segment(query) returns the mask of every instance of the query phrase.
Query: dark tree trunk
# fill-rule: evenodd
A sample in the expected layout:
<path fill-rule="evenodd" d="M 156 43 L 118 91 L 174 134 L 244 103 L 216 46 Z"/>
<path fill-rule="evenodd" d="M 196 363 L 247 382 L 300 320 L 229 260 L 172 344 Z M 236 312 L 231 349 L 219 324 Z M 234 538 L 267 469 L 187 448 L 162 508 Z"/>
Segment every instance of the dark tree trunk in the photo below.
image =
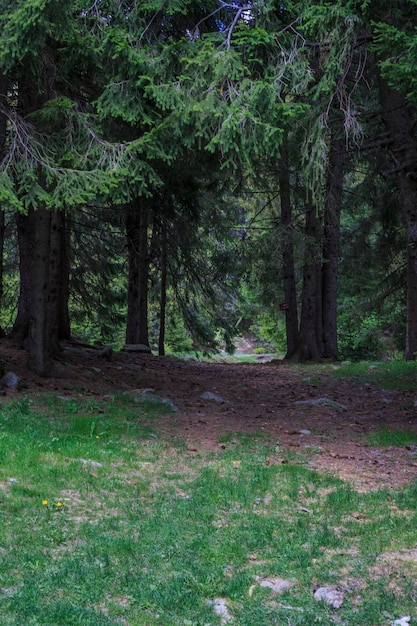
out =
<path fill-rule="evenodd" d="M 59 340 L 63 338 L 69 338 L 68 289 L 68 269 L 66 259 L 66 248 L 65 215 L 64 211 L 51 211 L 50 226 L 50 250 L 49 283 L 47 313 L 47 321 L 48 355 L 54 357 L 60 352 Z"/>
<path fill-rule="evenodd" d="M 69 290 L 69 237 L 66 227 L 64 213 L 51 212 L 48 245 L 50 251 L 46 307 L 47 340 L 46 349 L 48 357 L 57 354 L 59 350 L 59 339 L 70 339 L 70 324 L 68 308 Z M 34 264 L 43 254 L 38 251 L 39 237 L 35 238 L 35 233 L 39 231 L 39 212 L 29 208 L 28 215 L 18 214 L 16 218 L 19 250 L 20 289 L 17 316 L 10 337 L 17 341 L 22 342 L 29 337 L 29 326 L 30 320 L 33 315 L 32 304 L 37 297 L 37 286 L 32 277 L 33 271 L 38 271 Z M 42 244 L 45 249 L 46 234 L 42 233 Z"/>
<path fill-rule="evenodd" d="M 148 324 L 148 289 L 149 267 L 148 232 L 148 220 L 147 209 L 138 201 L 138 205 L 129 207 L 126 219 L 126 229 L 129 271 L 128 286 L 128 305 L 126 331 L 126 344 L 140 344 L 149 345 Z"/>
<path fill-rule="evenodd" d="M 293 234 L 291 201 L 289 168 L 287 147 L 284 143 L 281 150 L 281 162 L 279 176 L 280 199 L 281 209 L 282 241 L 283 267 L 286 325 L 286 343 L 287 349 L 285 358 L 290 359 L 296 354 L 298 347 L 298 318 L 297 303 L 296 282 L 294 265 Z"/>
<path fill-rule="evenodd" d="M 403 219 L 406 231 L 407 259 L 407 309 L 405 359 L 414 360 L 417 355 L 417 144 L 414 134 L 415 121 L 412 117 L 405 98 L 400 92 L 392 90 L 384 80 L 380 78 L 379 85 L 380 97 L 385 123 L 390 134 L 391 146 L 391 153 L 398 184 Z"/>
<path fill-rule="evenodd" d="M 16 218 L 17 233 L 19 253 L 19 264 L 20 286 L 17 314 L 10 337 L 19 342 L 23 342 L 28 336 L 32 292 L 31 285 L 31 270 L 34 251 L 34 233 L 35 219 L 33 209 L 29 209 L 27 215 L 17 213 Z"/>
<path fill-rule="evenodd" d="M 59 302 L 58 335 L 60 340 L 71 340 L 71 330 L 69 310 L 70 282 L 70 264 L 71 242 L 71 232 L 68 217 L 65 212 L 62 212 L 62 223 L 60 231 L 61 249 L 61 260 L 60 297 Z"/>
<path fill-rule="evenodd" d="M 299 343 L 297 355 L 298 360 L 303 361 L 320 361 L 319 339 L 321 324 L 320 313 L 320 285 L 317 258 L 318 245 L 317 238 L 318 221 L 315 208 L 310 201 L 306 208 L 305 247 L 304 256 L 305 260 L 303 280 L 302 303 L 300 321 Z"/>
<path fill-rule="evenodd" d="M 326 190 L 323 231 L 322 292 L 322 355 L 326 358 L 337 360 L 338 356 L 337 315 L 338 272 L 340 234 L 340 219 L 342 196 L 343 170 L 346 153 L 344 136 L 337 138 L 332 137 L 332 142 L 329 159 L 329 167 Z"/>
<path fill-rule="evenodd" d="M 50 372 L 50 365 L 48 355 L 48 335 L 47 322 L 50 255 L 50 237 L 51 213 L 42 207 L 34 211 L 34 252 L 30 274 L 32 287 L 28 339 L 28 365 L 29 369 L 40 376 L 48 376 Z"/>
<path fill-rule="evenodd" d="M 158 346 L 158 352 L 159 356 L 165 356 L 165 342 L 166 314 L 167 292 L 167 227 L 164 219 L 161 228 L 161 266 L 160 268 L 161 274 L 160 313 L 159 335 Z"/>

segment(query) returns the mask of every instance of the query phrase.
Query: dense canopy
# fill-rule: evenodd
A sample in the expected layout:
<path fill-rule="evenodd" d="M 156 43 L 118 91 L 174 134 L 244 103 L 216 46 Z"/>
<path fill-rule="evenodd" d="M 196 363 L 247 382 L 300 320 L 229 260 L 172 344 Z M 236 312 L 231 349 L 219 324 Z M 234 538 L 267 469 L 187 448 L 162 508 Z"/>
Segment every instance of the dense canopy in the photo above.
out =
<path fill-rule="evenodd" d="M 228 2 L 88 0 L 0 0 L 0 224 L 1 322 L 4 333 L 27 344 L 30 369 L 43 376 L 50 374 L 62 340 L 76 337 L 101 343 L 150 345 L 160 351 L 233 349 L 234 338 L 246 332 L 270 343 L 288 358 L 314 360 L 402 354 L 413 360 L 417 351 L 417 170 L 416 99 L 417 1 L 278 2 L 270 0 Z"/>

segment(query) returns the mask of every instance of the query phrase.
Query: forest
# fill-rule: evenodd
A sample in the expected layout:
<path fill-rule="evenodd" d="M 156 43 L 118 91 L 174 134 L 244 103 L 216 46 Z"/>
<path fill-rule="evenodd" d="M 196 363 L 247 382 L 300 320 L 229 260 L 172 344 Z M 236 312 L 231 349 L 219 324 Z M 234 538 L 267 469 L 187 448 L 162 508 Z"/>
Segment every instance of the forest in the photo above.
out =
<path fill-rule="evenodd" d="M 48 377 L 62 341 L 74 338 L 101 345 L 145 344 L 159 353 L 233 351 L 236 339 L 247 332 L 289 359 L 304 361 L 396 357 L 414 360 L 417 346 L 417 0 L 280 1 L 276 0 L 145 0 L 0 0 L 0 322 L 2 335 L 24 344 L 31 372 Z"/>

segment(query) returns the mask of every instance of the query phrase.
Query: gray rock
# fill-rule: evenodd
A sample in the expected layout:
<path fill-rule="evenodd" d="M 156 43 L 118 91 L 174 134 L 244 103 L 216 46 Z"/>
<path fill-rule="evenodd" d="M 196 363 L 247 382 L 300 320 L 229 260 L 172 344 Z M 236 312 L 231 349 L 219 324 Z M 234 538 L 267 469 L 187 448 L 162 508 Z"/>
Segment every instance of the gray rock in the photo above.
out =
<path fill-rule="evenodd" d="M 164 405 L 166 405 L 174 412 L 178 412 L 179 408 L 176 406 L 174 402 L 167 398 L 162 397 L 157 395 L 151 395 L 147 394 L 145 397 L 156 403 L 160 403 Z"/>
<path fill-rule="evenodd" d="M 344 598 L 344 592 L 336 587 L 334 586 L 326 585 L 317 589 L 314 594 L 314 598 L 318 601 L 323 601 L 334 608 L 339 608 L 343 604 Z"/>
<path fill-rule="evenodd" d="M 103 464 L 99 462 L 86 459 L 82 458 L 78 459 L 74 459 L 85 465 L 88 465 L 92 467 L 103 467 Z"/>
<path fill-rule="evenodd" d="M 260 580 L 259 584 L 261 587 L 265 587 L 269 588 L 276 593 L 279 594 L 283 593 L 286 590 L 292 587 L 296 583 L 277 577 L 272 578 L 265 578 Z"/>
<path fill-rule="evenodd" d="M 152 403 L 159 404 L 167 405 L 173 412 L 178 412 L 179 408 L 169 399 L 158 395 L 154 393 L 154 389 L 150 388 L 145 388 L 143 389 L 135 389 L 123 392 L 123 395 L 128 396 L 132 402 L 139 404 L 145 401 Z"/>
<path fill-rule="evenodd" d="M 220 623 L 223 625 L 230 621 L 232 617 L 229 611 L 226 599 L 222 598 L 215 598 L 213 602 L 212 601 L 214 611 L 220 618 Z"/>
<path fill-rule="evenodd" d="M 293 404 L 298 405 L 323 406 L 329 407 L 338 410 L 348 411 L 348 407 L 342 404 L 325 397 L 321 398 L 301 401 L 297 401 Z"/>
<path fill-rule="evenodd" d="M 407 626 L 409 625 L 411 621 L 411 617 L 409 616 L 404 616 L 392 622 L 392 626 Z"/>
<path fill-rule="evenodd" d="M 219 403 L 225 403 L 225 401 L 221 396 L 214 393 L 210 391 L 208 391 L 201 394 L 200 397 L 202 399 L 208 400 Z"/>
<path fill-rule="evenodd" d="M 21 385 L 21 378 L 14 373 L 15 372 L 9 371 L 0 379 L 0 386 L 3 387 L 11 389 L 15 391 L 19 389 Z"/>

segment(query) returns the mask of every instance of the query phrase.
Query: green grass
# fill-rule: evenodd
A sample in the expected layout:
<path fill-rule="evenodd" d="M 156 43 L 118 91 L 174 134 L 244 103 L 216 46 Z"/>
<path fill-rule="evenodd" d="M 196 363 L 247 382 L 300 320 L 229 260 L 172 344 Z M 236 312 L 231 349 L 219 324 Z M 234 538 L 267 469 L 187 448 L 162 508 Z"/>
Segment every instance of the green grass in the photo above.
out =
<path fill-rule="evenodd" d="M 333 371 L 334 376 L 346 377 L 350 377 L 359 383 L 376 383 L 381 387 L 387 389 L 396 389 L 406 391 L 415 391 L 417 387 L 417 361 L 403 361 L 399 360 L 385 363 L 351 363 L 341 364 L 339 368 Z"/>
<path fill-rule="evenodd" d="M 386 427 L 382 427 L 366 435 L 366 441 L 367 445 L 375 447 L 387 447 L 391 446 L 402 447 L 417 447 L 417 435 L 414 431 L 406 429 L 390 429 Z"/>
<path fill-rule="evenodd" d="M 6 404 L 0 410 L 0 623 L 5 625 L 160 626 L 213 625 L 222 623 L 212 606 L 215 598 L 225 598 L 236 626 L 339 624 L 381 626 L 406 613 L 417 619 L 416 561 L 411 559 L 417 538 L 417 485 L 396 492 L 360 493 L 336 478 L 318 474 L 297 463 L 275 464 L 268 462 L 280 446 L 261 435 L 251 439 L 237 432 L 229 445 L 215 453 L 190 454 L 180 441 L 168 441 L 158 431 L 158 416 L 168 407 L 136 402 L 122 395 L 104 402 L 51 396 Z M 314 599 L 313 590 L 328 583 L 346 590 L 344 604 L 338 610 Z M 263 577 L 281 577 L 295 584 L 280 596 L 259 584 Z"/>

